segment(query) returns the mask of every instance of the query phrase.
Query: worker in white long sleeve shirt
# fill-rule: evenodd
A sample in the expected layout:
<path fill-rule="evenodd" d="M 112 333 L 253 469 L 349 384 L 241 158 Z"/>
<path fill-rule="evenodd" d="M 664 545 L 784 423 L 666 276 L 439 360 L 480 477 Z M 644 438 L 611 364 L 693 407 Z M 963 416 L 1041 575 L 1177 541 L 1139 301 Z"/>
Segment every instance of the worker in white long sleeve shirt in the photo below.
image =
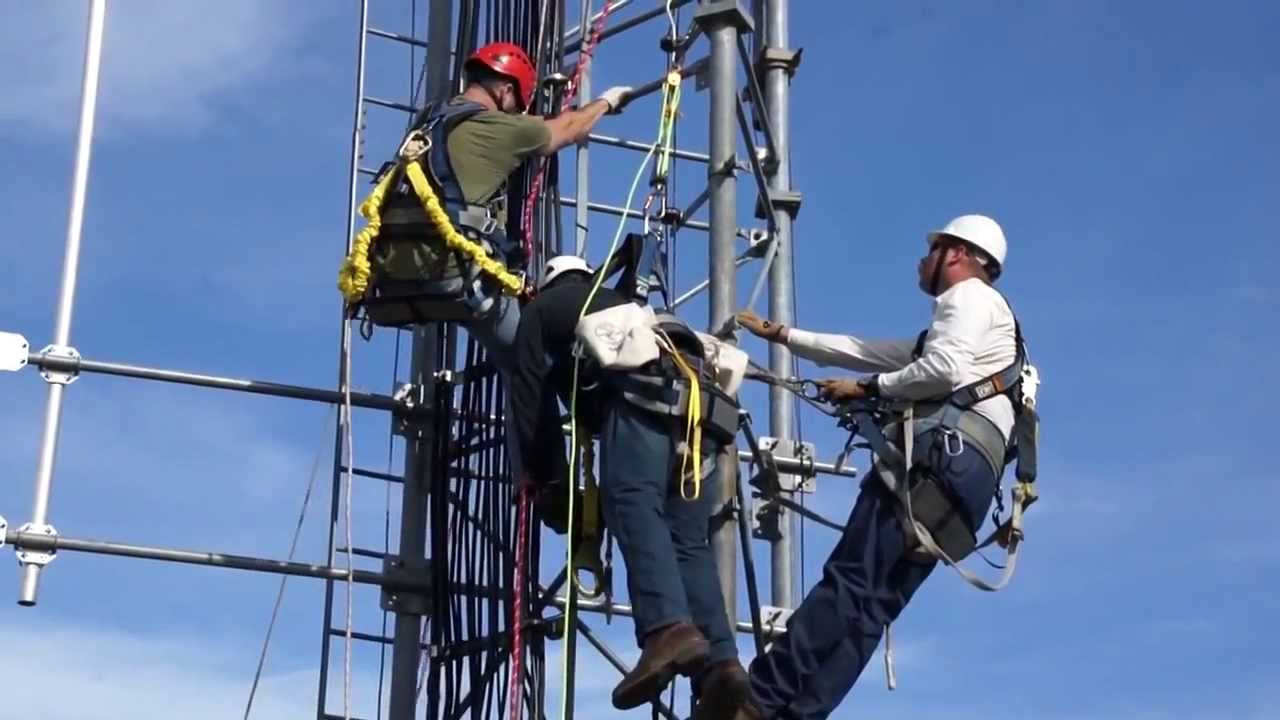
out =
<path fill-rule="evenodd" d="M 820 365 L 877 374 L 878 393 L 886 397 L 919 400 L 938 398 L 971 383 L 998 373 L 1014 361 L 1016 354 L 1016 325 L 1014 316 L 1004 297 L 980 277 L 970 277 L 951 286 L 935 298 L 933 319 L 925 335 L 920 357 L 914 357 L 919 339 L 896 341 L 870 341 L 851 336 L 811 332 L 793 328 L 784 330 L 780 337 L 795 355 L 811 360 Z M 998 395 L 977 404 L 973 410 L 995 425 L 1008 441 L 1014 421 L 1012 404 L 1008 397 Z M 848 393 L 840 390 L 848 380 L 828 382 L 841 399 L 849 399 Z"/>
<path fill-rule="evenodd" d="M 916 400 L 917 416 L 926 416 L 950 398 L 1010 368 L 1019 354 L 1020 335 L 1011 308 L 990 284 L 1000 274 L 1006 255 L 1006 240 L 997 222 L 984 216 L 957 217 L 941 231 L 928 234 L 928 251 L 918 266 L 920 288 L 935 299 L 932 323 L 920 339 L 887 342 L 787 328 L 745 312 L 738 315 L 739 324 L 764 339 L 785 344 L 796 354 L 820 364 L 873 374 L 860 378 L 839 378 L 819 382 L 823 396 L 835 403 L 876 396 Z M 879 643 L 885 626 L 896 618 L 937 563 L 912 553 L 898 516 L 895 498 L 872 470 L 865 479 L 842 536 L 825 565 L 823 575 L 787 623 L 787 633 L 751 664 L 752 703 L 739 709 L 737 720 L 772 719 L 816 720 L 827 717 L 848 693 Z M 917 447 L 932 453 L 928 469 L 970 531 L 977 531 L 993 499 L 1014 422 L 1013 404 L 999 393 L 972 406 L 960 428 L 963 442 L 934 448 L 917 433 Z"/>

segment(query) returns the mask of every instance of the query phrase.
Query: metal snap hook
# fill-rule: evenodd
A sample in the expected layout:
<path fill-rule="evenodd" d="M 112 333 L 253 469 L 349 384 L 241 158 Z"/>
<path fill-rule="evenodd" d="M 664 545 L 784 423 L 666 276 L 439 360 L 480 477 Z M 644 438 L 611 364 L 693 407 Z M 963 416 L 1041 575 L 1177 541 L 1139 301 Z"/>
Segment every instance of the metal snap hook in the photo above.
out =
<path fill-rule="evenodd" d="M 964 449 L 964 445 L 963 438 L 959 432 L 955 430 L 947 430 L 943 432 L 944 446 L 944 450 L 948 456 L 955 457 L 961 454 Z"/>

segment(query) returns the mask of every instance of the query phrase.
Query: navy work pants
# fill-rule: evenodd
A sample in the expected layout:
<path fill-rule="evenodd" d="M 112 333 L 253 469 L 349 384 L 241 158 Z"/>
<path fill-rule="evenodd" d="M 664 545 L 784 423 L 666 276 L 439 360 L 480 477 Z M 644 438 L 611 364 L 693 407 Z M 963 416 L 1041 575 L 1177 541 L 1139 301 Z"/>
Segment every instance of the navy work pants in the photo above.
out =
<path fill-rule="evenodd" d="M 787 622 L 787 632 L 749 666 L 753 698 L 766 720 L 820 720 L 828 717 L 848 693 L 870 659 L 888 623 L 894 621 L 937 563 L 907 558 L 904 533 L 895 511 L 896 500 L 874 473 L 867 476 L 840 539 L 823 568 L 822 577 Z M 994 496 L 996 481 L 991 467 L 975 449 L 967 445 L 959 455 L 950 458 L 940 451 L 934 451 L 935 474 L 966 511 L 972 527 L 979 528 Z"/>
<path fill-rule="evenodd" d="M 710 661 L 714 662 L 737 657 L 737 650 L 729 624 L 709 539 L 709 522 L 715 489 L 714 455 L 702 457 L 704 479 L 697 500 L 684 500 L 675 479 L 680 470 L 669 421 L 620 399 L 611 403 L 601 430 L 601 471 L 600 488 L 603 513 L 609 530 L 616 539 L 626 565 L 628 590 L 633 609 L 637 645 L 642 647 L 645 635 L 678 621 L 693 622 L 711 644 Z"/>

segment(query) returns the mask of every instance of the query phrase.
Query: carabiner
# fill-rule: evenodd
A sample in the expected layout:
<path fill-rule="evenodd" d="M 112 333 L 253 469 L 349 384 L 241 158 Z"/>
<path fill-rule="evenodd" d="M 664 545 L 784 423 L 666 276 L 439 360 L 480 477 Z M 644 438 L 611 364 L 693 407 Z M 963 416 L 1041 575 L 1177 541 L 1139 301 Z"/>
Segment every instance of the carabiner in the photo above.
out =
<path fill-rule="evenodd" d="M 651 224 L 651 217 L 650 212 L 655 198 L 659 196 L 658 190 L 654 188 L 649 193 L 644 202 L 641 213 L 642 215 L 642 232 L 646 235 L 650 234 Z"/>
<path fill-rule="evenodd" d="M 944 450 L 948 456 L 955 457 L 961 454 L 964 449 L 964 445 L 963 438 L 957 430 L 943 430 L 943 438 Z M 954 451 L 953 448 L 953 439 L 954 441 Z"/>
<path fill-rule="evenodd" d="M 407 134 L 397 151 L 397 157 L 403 161 L 408 162 L 416 160 L 429 151 L 432 146 L 430 135 L 419 129 L 415 129 Z"/>

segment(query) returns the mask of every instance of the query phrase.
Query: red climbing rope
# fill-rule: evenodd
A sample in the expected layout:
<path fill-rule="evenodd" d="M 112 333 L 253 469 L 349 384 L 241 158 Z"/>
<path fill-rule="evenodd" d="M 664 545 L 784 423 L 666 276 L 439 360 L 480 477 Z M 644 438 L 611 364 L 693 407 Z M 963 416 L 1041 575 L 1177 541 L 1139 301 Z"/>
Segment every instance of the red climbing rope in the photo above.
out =
<path fill-rule="evenodd" d="M 529 487 L 526 483 L 520 488 L 518 496 L 516 550 L 514 565 L 511 661 L 508 702 L 510 720 L 519 720 L 522 714 L 523 684 L 522 666 L 523 650 L 522 644 L 523 604 L 523 592 L 525 581 L 528 528 Z"/>
<path fill-rule="evenodd" d="M 595 48 L 608 16 L 616 4 L 615 0 L 607 0 L 598 16 L 594 19 L 589 36 L 585 36 L 579 52 L 574 71 L 567 84 L 562 99 L 560 111 L 564 112 L 576 99 L 582 74 L 593 58 Z M 531 230 L 534 207 L 541 191 L 547 160 L 542 157 L 525 200 L 522 222 L 522 229 L 526 254 L 528 258 L 533 258 L 533 247 Z"/>

